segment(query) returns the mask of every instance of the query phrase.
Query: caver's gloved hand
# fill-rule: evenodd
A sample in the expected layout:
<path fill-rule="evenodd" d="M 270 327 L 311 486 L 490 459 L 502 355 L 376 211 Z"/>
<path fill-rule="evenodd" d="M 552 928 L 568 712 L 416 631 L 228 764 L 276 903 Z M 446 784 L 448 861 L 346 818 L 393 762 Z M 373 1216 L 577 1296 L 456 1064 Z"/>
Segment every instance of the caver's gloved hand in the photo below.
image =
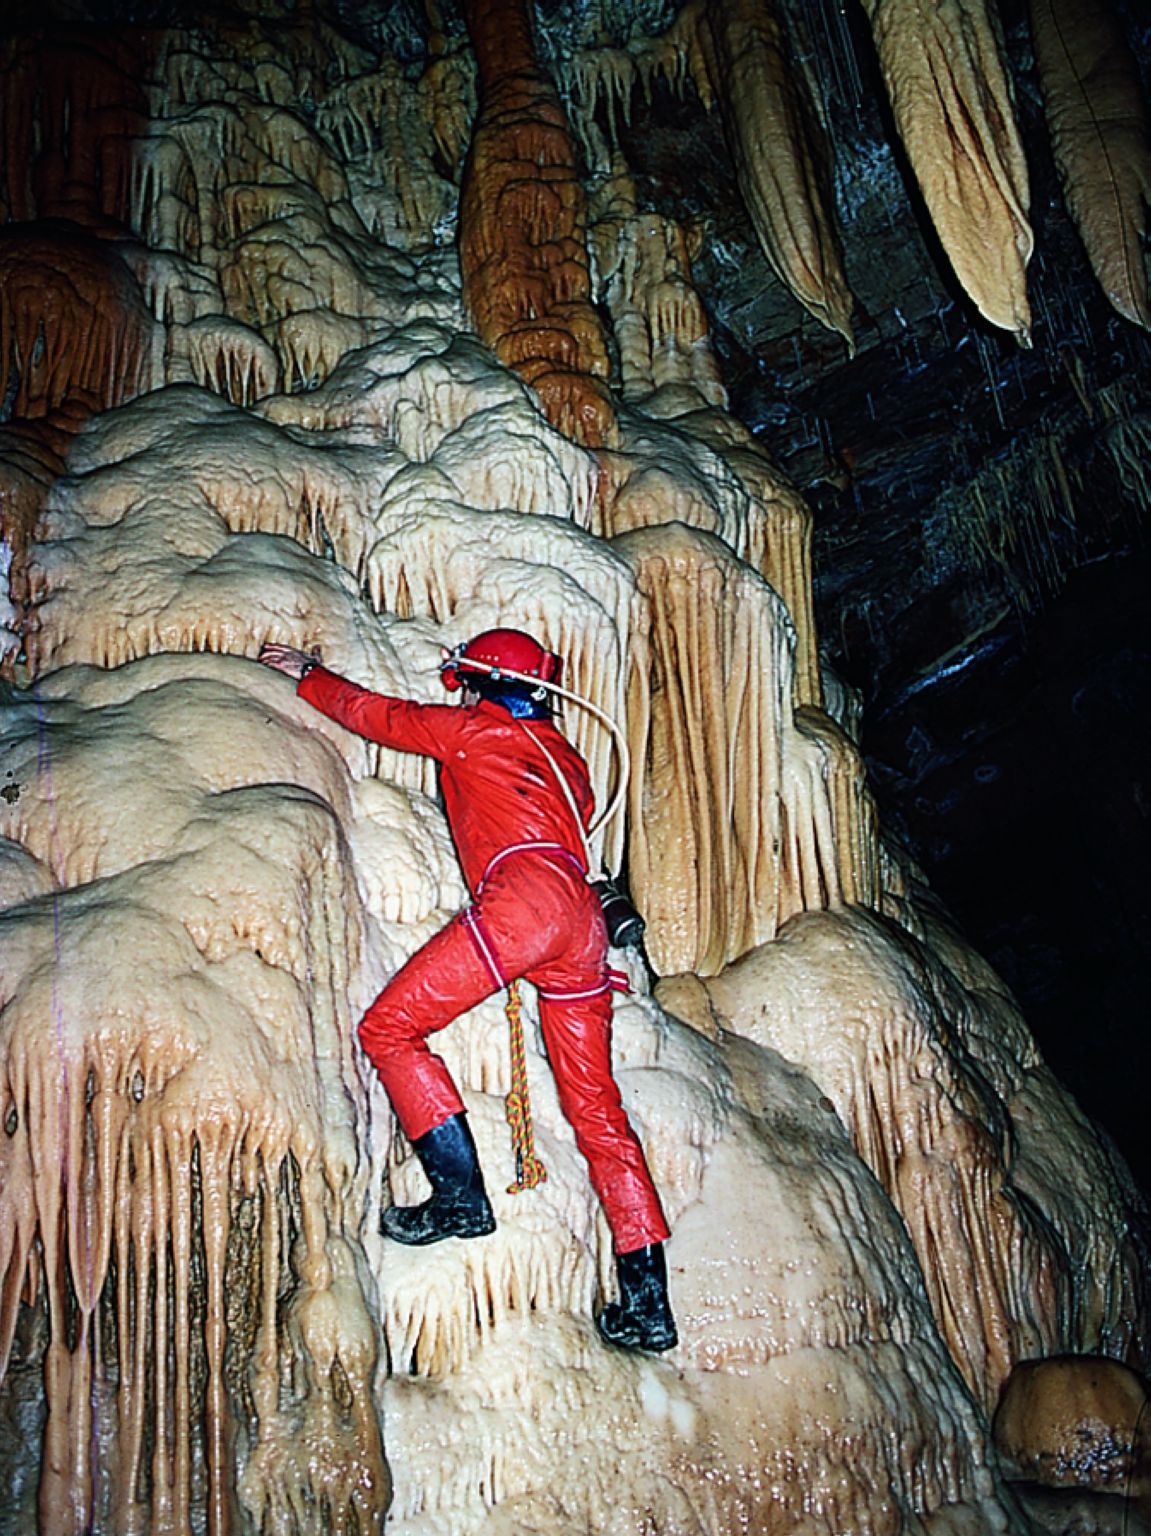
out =
<path fill-rule="evenodd" d="M 291 646 L 267 641 L 261 648 L 256 659 L 261 663 L 298 681 L 311 670 L 322 665 L 322 659 L 318 647 L 309 652 Z"/>

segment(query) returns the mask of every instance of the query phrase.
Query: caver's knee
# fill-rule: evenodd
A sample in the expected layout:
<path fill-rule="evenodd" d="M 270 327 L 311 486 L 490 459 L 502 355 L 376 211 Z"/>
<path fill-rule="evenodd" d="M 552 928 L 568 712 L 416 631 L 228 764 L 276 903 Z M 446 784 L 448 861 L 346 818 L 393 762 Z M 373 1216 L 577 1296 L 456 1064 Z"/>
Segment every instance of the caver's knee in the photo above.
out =
<path fill-rule="evenodd" d="M 403 1006 L 402 999 L 391 998 L 385 990 L 368 1009 L 359 1022 L 357 1033 L 361 1045 L 369 1055 L 373 1057 L 401 1048 L 420 1033 L 416 1027 L 414 1013 Z"/>
<path fill-rule="evenodd" d="M 621 1101 L 618 1087 L 611 1078 L 603 1084 L 582 1085 L 577 1092 L 558 1084 L 561 1110 L 571 1125 L 582 1150 L 588 1147 L 613 1148 L 620 1142 L 633 1140 L 633 1131 Z"/>

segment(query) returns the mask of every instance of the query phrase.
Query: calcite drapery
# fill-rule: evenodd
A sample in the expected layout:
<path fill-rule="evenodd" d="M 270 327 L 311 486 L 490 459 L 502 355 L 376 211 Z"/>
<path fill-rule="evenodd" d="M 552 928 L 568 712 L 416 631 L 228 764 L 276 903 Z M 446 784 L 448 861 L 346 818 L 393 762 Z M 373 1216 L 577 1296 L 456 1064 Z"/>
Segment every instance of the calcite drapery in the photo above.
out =
<path fill-rule="evenodd" d="M 651 612 L 650 724 L 645 731 L 631 713 L 637 799 L 629 847 L 629 867 L 635 891 L 651 925 L 649 951 L 659 973 L 691 970 L 709 976 L 774 935 L 779 924 L 796 911 L 849 901 L 872 904 L 878 897 L 878 853 L 870 801 L 855 751 L 818 710 L 802 723 L 792 711 L 792 635 L 777 594 L 715 537 L 672 525 L 628 532 L 614 542 L 632 565 Z M 779 693 L 770 701 L 751 680 L 768 675 L 778 678 Z"/>
<path fill-rule="evenodd" d="M 1031 323 L 1025 276 L 1034 241 L 1028 218 L 1029 186 L 1026 161 L 1014 113 L 1012 84 L 1006 67 L 996 10 L 987 0 L 943 0 L 926 7 L 913 0 L 864 0 L 897 124 L 937 233 L 962 285 L 985 318 L 1027 340 Z"/>
<path fill-rule="evenodd" d="M 831 212 L 828 154 L 803 76 L 787 57 L 784 31 L 773 0 L 709 0 L 700 16 L 700 43 L 709 82 L 722 111 L 743 197 L 765 254 L 777 275 L 812 314 L 852 345 L 851 301 Z"/>
<path fill-rule="evenodd" d="M 1133 322 L 1151 329 L 1151 308 L 1143 250 L 1147 206 L 1151 201 L 1151 148 L 1136 63 L 1128 49 L 1116 17 L 1105 3 L 1084 4 L 1081 0 L 1032 0 L 1031 15 L 1037 61 L 1054 151 L 1067 202 L 1102 288 L 1117 311 Z"/>
<path fill-rule="evenodd" d="M 103 229 L 124 220 L 126 211 L 116 195 L 125 187 L 130 140 L 146 119 L 147 46 L 143 35 L 126 30 L 100 33 L 81 24 L 8 37 L 4 51 L 3 147 L 0 151 L 0 204 L 7 222 L 57 218 Z"/>
<path fill-rule="evenodd" d="M 0 227 L 0 392 L 11 401 L 14 413 L 21 417 L 44 415 L 68 400 L 74 405 L 84 400 L 92 409 L 113 406 L 160 381 L 159 334 L 146 308 L 132 272 L 114 248 L 67 223 L 49 233 L 42 226 Z"/>

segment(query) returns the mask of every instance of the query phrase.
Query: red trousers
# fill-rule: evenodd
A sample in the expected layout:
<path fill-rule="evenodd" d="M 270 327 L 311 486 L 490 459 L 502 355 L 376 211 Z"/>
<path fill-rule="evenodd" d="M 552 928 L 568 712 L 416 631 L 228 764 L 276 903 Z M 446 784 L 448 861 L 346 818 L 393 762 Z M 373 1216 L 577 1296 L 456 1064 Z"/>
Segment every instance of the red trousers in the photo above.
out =
<path fill-rule="evenodd" d="M 359 1026 L 359 1039 L 389 1096 L 406 1135 L 413 1141 L 465 1107 L 443 1060 L 429 1050 L 426 1038 L 515 978 L 527 978 L 538 990 L 544 1041 L 562 1109 L 571 1126 L 611 1229 L 615 1250 L 622 1253 L 667 1239 L 668 1230 L 642 1149 L 624 1111 L 611 1068 L 611 1001 L 604 922 L 598 898 L 569 857 L 531 850 L 496 860 L 475 901 L 409 959 L 369 1008 Z"/>

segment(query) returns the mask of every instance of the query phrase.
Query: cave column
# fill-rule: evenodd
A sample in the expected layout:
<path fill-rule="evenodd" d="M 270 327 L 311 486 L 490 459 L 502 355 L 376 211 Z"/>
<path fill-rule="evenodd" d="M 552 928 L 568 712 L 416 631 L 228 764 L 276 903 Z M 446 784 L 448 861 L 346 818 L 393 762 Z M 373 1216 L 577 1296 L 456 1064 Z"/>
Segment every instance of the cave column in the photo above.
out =
<path fill-rule="evenodd" d="M 525 0 L 464 0 L 463 9 L 477 60 L 479 107 L 464 173 L 460 207 L 460 255 L 465 306 L 478 333 L 503 361 L 536 389 L 550 423 L 589 448 L 603 446 L 615 438 L 615 415 L 607 385 L 609 366 L 606 334 L 591 298 L 586 202 L 578 171 L 575 144 L 556 89 L 538 62 L 530 10 Z"/>

